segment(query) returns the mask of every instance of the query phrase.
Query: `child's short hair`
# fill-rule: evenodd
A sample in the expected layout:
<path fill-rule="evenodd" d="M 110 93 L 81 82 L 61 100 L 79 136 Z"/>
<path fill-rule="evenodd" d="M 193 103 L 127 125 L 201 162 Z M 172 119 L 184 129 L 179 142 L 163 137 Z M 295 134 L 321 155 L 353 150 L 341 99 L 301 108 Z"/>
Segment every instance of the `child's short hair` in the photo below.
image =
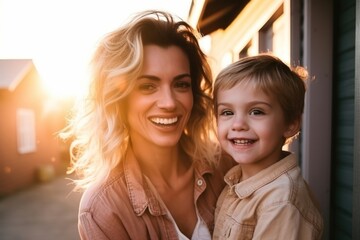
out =
<path fill-rule="evenodd" d="M 284 112 L 285 119 L 287 123 L 292 123 L 296 120 L 301 119 L 304 106 L 304 98 L 306 87 L 304 82 L 307 78 L 308 75 L 306 70 L 299 66 L 291 68 L 278 58 L 270 54 L 260 54 L 255 56 L 244 57 L 225 68 L 218 74 L 215 81 L 213 95 L 215 113 L 217 117 L 217 100 L 219 90 L 226 90 L 231 88 L 240 83 L 246 83 L 250 82 L 255 83 L 256 86 L 267 94 L 270 94 L 276 98 Z"/>

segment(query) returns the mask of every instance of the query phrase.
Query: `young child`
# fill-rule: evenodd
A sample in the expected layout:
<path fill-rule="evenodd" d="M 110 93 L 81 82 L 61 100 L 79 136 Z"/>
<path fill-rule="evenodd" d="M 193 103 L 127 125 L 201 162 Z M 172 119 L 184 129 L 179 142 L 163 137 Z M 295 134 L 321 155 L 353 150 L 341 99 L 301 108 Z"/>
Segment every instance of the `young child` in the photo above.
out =
<path fill-rule="evenodd" d="M 217 77 L 214 88 L 214 104 L 218 129 L 218 138 L 224 152 L 233 158 L 239 164 L 228 171 L 224 179 L 227 185 L 218 199 L 215 217 L 214 239 L 311 239 L 321 239 L 323 228 L 323 219 L 302 176 L 294 154 L 283 150 L 283 145 L 297 135 L 300 129 L 304 103 L 306 71 L 302 68 L 291 69 L 279 59 L 268 54 L 261 54 L 256 56 L 243 58 L 221 71 Z"/>

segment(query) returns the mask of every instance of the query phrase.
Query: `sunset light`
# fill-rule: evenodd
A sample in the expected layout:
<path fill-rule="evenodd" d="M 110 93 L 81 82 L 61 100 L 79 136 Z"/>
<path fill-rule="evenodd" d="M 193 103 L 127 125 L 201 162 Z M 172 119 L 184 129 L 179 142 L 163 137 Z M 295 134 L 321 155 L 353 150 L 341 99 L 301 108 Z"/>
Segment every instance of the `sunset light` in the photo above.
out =
<path fill-rule="evenodd" d="M 35 66 L 37 67 L 42 81 L 44 90 L 53 98 L 57 99 L 62 98 L 75 97 L 83 94 L 86 89 L 86 85 L 89 75 L 85 65 L 86 60 L 77 59 L 65 58 L 59 58 L 46 61 L 41 58 L 35 58 L 34 61 Z"/>
<path fill-rule="evenodd" d="M 113 30 L 123 23 L 133 13 L 147 9 L 165 10 L 186 19 L 189 11 L 191 1 L 161 0 L 125 1 L 113 0 L 95 1 L 79 0 L 75 1 L 69 0 L 58 1 L 38 0 L 0 0 L 0 59 L 32 59 L 41 77 L 45 88 L 53 98 L 64 98 L 76 96 L 83 93 L 89 76 L 88 71 L 88 65 L 97 42 L 104 34 Z"/>

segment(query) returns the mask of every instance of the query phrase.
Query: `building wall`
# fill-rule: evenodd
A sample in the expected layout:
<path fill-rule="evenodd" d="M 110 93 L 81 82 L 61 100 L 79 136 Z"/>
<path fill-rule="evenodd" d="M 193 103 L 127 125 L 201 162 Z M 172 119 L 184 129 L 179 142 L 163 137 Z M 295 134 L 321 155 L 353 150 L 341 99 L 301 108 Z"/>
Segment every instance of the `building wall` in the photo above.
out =
<path fill-rule="evenodd" d="M 360 6 L 358 0 L 251 0 L 234 21 L 225 29 L 219 29 L 206 38 L 205 42 L 210 43 L 205 49 L 210 58 L 215 76 L 226 64 L 238 59 L 239 53 L 251 40 L 257 47 L 259 39 L 254 36 L 279 6 L 283 4 L 285 16 L 290 23 L 290 63 L 298 62 L 307 68 L 312 79 L 307 91 L 305 111 L 299 146 L 299 152 L 303 174 L 316 195 L 325 219 L 325 226 L 324 239 L 359 239 L 360 233 L 359 225 L 360 221 L 360 196 L 359 167 L 360 163 L 359 130 L 360 82 L 359 78 L 360 50 L 359 42 L 360 32 Z"/>
<path fill-rule="evenodd" d="M 34 67 L 25 77 L 16 89 L 12 92 L 5 90 L 0 90 L 0 113 L 1 111 L 0 125 L 0 196 L 7 195 L 32 185 L 39 181 L 39 169 L 46 169 L 54 176 L 64 174 L 67 161 L 67 159 L 63 159 L 63 149 L 61 143 L 56 139 L 55 132 L 59 130 L 64 124 L 64 118 L 61 113 L 51 114 L 45 114 L 44 109 L 47 100 L 45 95 L 41 90 L 39 77 Z M 17 136 L 16 111 L 20 108 L 32 109 L 35 113 L 36 151 L 28 153 L 22 154 L 18 152 Z M 47 168 L 43 167 L 51 166 Z"/>
<path fill-rule="evenodd" d="M 333 75 L 333 30 L 334 26 L 333 19 L 334 11 L 339 10 L 333 7 L 333 0 L 281 0 L 271 1 L 251 0 L 234 21 L 225 29 L 220 29 L 212 33 L 210 38 L 211 46 L 208 50 L 215 76 L 227 63 L 237 60 L 243 50 L 251 40 L 257 49 L 250 49 L 253 54 L 261 51 L 258 34 L 274 15 L 279 7 L 283 8 L 283 17 L 288 24 L 284 29 L 285 35 L 282 39 L 284 42 L 280 54 L 283 60 L 291 64 L 301 64 L 307 68 L 312 79 L 307 92 L 303 126 L 298 144 L 295 148 L 299 156 L 304 177 L 308 182 L 318 200 L 325 219 L 325 230 L 324 239 L 329 239 L 332 226 L 330 220 L 330 192 L 332 188 L 331 184 L 332 144 L 332 121 L 333 99 L 332 93 Z M 353 180 L 350 175 L 341 176 L 341 181 Z M 346 199 L 351 199 L 351 195 L 344 195 L 340 190 L 338 194 Z M 345 223 L 351 230 L 351 220 Z M 351 109 L 351 103 L 346 105 L 345 109 Z M 347 62 L 340 61 L 339 63 L 348 66 Z M 344 133 L 343 128 L 339 126 L 339 132 Z M 344 17 L 349 17 L 348 13 L 344 13 Z"/>

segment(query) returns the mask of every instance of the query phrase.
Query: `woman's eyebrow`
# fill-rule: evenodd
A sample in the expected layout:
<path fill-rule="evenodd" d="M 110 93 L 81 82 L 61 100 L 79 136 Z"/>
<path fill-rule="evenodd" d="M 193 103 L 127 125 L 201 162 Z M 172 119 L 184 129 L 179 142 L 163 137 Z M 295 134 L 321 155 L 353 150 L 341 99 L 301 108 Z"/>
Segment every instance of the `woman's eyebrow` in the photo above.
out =
<path fill-rule="evenodd" d="M 156 76 L 152 75 L 142 75 L 138 77 L 138 80 L 143 79 L 147 79 L 155 81 L 160 81 L 160 78 Z"/>
<path fill-rule="evenodd" d="M 160 81 L 160 78 L 156 76 L 152 75 L 148 75 L 144 74 L 146 75 L 142 75 L 137 78 L 140 79 L 146 79 L 156 81 Z M 181 74 L 174 77 L 174 80 L 177 80 L 188 77 L 191 78 L 191 75 L 188 73 L 183 73 L 185 74 Z"/>
<path fill-rule="evenodd" d="M 188 77 L 191 78 L 191 75 L 188 73 L 183 73 L 185 74 L 181 74 L 175 77 L 174 79 L 177 80 Z"/>

